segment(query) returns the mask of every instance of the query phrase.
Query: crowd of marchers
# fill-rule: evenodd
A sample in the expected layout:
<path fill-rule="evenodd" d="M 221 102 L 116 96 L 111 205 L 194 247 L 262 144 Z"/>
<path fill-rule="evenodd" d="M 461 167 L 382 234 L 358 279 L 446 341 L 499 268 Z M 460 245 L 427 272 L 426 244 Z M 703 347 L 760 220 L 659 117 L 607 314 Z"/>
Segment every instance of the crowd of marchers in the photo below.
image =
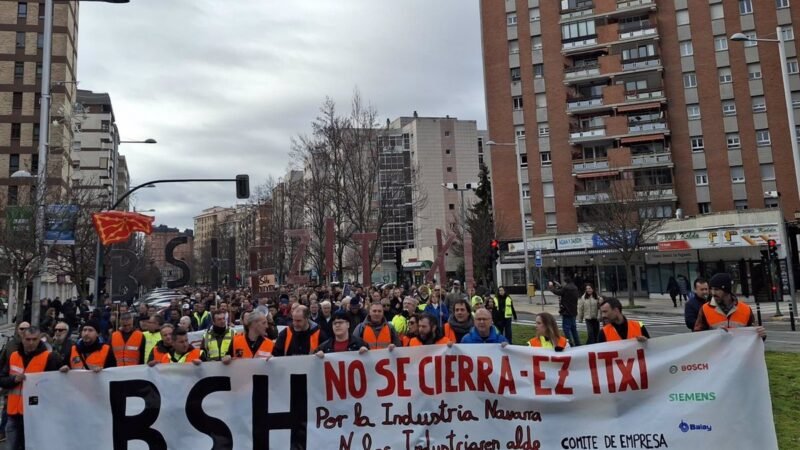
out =
<path fill-rule="evenodd" d="M 351 351 L 362 352 L 406 346 L 469 344 L 497 344 L 505 346 L 512 342 L 512 322 L 518 318 L 512 299 L 502 288 L 479 295 L 473 287 L 464 292 L 458 280 L 444 285 L 360 287 L 346 285 L 283 287 L 272 296 L 254 297 L 248 289 L 182 288 L 184 296 L 159 309 L 146 303 L 113 304 L 106 298 L 102 307 L 84 311 L 42 301 L 43 319 L 38 327 L 23 320 L 0 354 L 0 384 L 6 399 L 0 426 L 0 437 L 8 439 L 9 449 L 24 449 L 24 410 L 21 391 L 27 374 L 49 371 L 87 370 L 97 372 L 110 367 L 185 363 L 198 365 L 215 360 L 227 365 L 236 358 L 270 359 L 277 357 L 314 354 L 323 359 L 326 353 Z M 643 322 L 626 319 L 619 299 L 600 297 L 589 283 L 579 288 L 569 277 L 562 283 L 551 283 L 548 288 L 559 297 L 563 334 L 554 316 L 544 311 L 536 316 L 533 335 L 526 345 L 558 352 L 581 344 L 575 322 L 586 321 L 589 344 L 628 339 L 646 341 L 650 336 Z M 717 274 L 709 282 L 698 278 L 686 307 L 687 323 L 693 331 L 754 326 L 752 310 L 732 294 L 732 280 L 728 274 Z M 190 333 L 200 331 L 203 337 L 196 345 L 190 342 Z M 763 327 L 755 330 L 765 337 Z"/>

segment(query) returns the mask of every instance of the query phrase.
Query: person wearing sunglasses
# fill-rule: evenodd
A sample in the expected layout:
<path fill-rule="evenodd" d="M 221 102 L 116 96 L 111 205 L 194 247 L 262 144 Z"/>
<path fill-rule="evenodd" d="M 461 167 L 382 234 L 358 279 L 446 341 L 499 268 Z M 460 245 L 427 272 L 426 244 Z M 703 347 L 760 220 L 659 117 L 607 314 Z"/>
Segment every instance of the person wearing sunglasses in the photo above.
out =
<path fill-rule="evenodd" d="M 56 323 L 54 330 L 54 334 L 51 341 L 52 351 L 58 355 L 63 360 L 67 358 L 74 342 L 70 336 L 70 330 L 68 324 L 62 320 Z"/>

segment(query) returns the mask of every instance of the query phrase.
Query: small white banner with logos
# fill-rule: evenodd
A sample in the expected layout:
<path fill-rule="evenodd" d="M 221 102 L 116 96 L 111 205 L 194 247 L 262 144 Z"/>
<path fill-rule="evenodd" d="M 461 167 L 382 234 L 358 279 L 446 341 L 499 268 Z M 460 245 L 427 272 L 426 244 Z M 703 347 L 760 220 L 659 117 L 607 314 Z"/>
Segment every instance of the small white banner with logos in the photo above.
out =
<path fill-rule="evenodd" d="M 665 449 L 730 448 L 777 449 L 763 344 L 752 329 L 677 335 L 653 339 L 644 344 L 630 341 L 584 346 L 557 353 L 520 346 L 478 345 L 434 346 L 327 355 L 324 359 L 308 356 L 274 358 L 270 360 L 236 360 L 227 367 L 220 364 L 138 366 L 105 370 L 98 374 L 80 371 L 29 375 L 24 385 L 26 448 L 90 449 L 359 449 Z"/>

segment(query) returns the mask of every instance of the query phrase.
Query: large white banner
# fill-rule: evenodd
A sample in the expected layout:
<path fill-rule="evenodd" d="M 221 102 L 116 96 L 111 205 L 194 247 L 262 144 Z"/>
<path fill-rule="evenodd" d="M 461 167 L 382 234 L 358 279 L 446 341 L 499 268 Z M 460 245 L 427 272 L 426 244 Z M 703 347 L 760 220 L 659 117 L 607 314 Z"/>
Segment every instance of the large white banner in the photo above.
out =
<path fill-rule="evenodd" d="M 518 346 L 477 345 L 435 346 L 327 355 L 323 360 L 313 356 L 234 361 L 229 367 L 220 364 L 139 366 L 92 372 L 31 374 L 25 383 L 25 431 L 28 449 L 371 449 L 413 450 L 476 449 L 777 449 L 763 345 L 752 329 L 729 332 L 714 331 L 657 338 L 645 343 L 628 341 L 579 347 L 560 354 Z"/>

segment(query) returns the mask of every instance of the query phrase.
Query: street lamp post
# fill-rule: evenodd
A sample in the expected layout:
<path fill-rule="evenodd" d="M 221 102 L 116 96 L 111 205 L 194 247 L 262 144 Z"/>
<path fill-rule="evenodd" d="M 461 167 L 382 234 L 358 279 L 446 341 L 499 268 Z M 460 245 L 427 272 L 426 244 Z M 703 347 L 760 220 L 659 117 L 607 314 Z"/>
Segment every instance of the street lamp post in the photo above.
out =
<path fill-rule="evenodd" d="M 526 224 L 524 210 L 524 201 L 522 185 L 522 179 L 520 147 L 520 140 L 518 135 L 513 143 L 499 143 L 489 140 L 486 145 L 492 146 L 496 145 L 513 146 L 515 150 L 516 164 L 516 168 L 519 187 L 518 191 L 521 222 L 521 228 L 524 259 L 525 285 L 525 292 L 529 299 L 529 303 L 533 304 L 533 299 L 530 295 L 529 286 L 531 285 L 527 239 Z"/>
<path fill-rule="evenodd" d="M 730 41 L 741 42 L 749 41 L 760 42 L 773 42 L 778 44 L 779 56 L 780 61 L 786 111 L 790 137 L 790 142 L 795 173 L 796 191 L 800 195 L 800 149 L 798 143 L 798 138 L 795 118 L 793 109 L 787 57 L 785 47 L 786 42 L 783 33 L 782 27 L 778 26 L 776 30 L 777 39 L 752 38 L 742 33 L 736 33 L 730 36 Z M 782 225 L 784 229 L 784 239 L 787 252 L 787 271 L 789 272 L 790 292 L 791 301 L 790 306 L 790 311 L 792 326 L 794 330 L 794 314 L 796 311 L 796 297 L 794 275 L 792 268 L 792 247 L 788 239 L 788 232 L 785 230 L 786 224 L 785 218 Z M 784 217 L 782 206 L 780 202 L 780 194 L 777 194 L 781 211 L 782 217 Z"/>

